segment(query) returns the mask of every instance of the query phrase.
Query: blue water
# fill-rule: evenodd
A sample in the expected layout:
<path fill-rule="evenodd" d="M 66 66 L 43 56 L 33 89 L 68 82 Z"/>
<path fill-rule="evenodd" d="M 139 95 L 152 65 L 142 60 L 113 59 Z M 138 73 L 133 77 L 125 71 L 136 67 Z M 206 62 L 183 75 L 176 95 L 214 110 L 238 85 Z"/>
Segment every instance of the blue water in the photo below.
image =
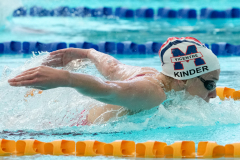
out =
<path fill-rule="evenodd" d="M 178 37 L 191 36 L 196 38 L 205 43 L 227 42 L 235 45 L 240 43 L 240 21 L 237 19 L 228 19 L 206 20 L 195 20 L 173 19 L 145 20 L 130 20 L 118 19 L 84 18 L 71 17 L 71 18 L 58 17 L 53 19 L 52 17 L 20 17 L 16 18 L 12 18 L 4 30 L 0 31 L 1 35 L 0 40 L 1 42 L 14 40 L 17 41 L 39 41 L 44 43 L 60 41 L 67 42 L 77 42 L 86 41 L 94 43 L 98 43 L 102 41 L 114 41 L 112 42 L 131 41 L 141 44 L 150 41 L 165 42 L 168 37 L 174 36 Z"/>
<path fill-rule="evenodd" d="M 127 0 L 119 1 L 110 1 L 106 0 L 102 1 L 88 0 L 84 0 L 80 2 L 75 0 L 70 0 L 66 1 L 62 0 L 52 0 L 54 1 L 45 0 L 38 2 L 27 0 L 22 1 L 18 0 L 11 2 L 14 0 L 9 0 L 9 4 L 5 1 L 2 2 L 4 7 L 1 11 L 2 17 L 0 17 L 0 42 L 15 40 L 16 41 L 39 41 L 44 43 L 57 41 L 72 42 L 88 41 L 93 43 L 97 43 L 101 41 L 112 41 L 116 42 L 123 41 L 132 41 L 138 43 L 143 43 L 150 41 L 164 42 L 169 37 L 173 36 L 180 37 L 191 36 L 196 38 L 205 43 L 227 42 L 233 44 L 240 44 L 240 23 L 239 19 L 173 19 L 132 19 L 100 18 L 87 17 L 89 18 L 75 17 L 12 17 L 9 8 L 13 9 L 22 6 L 29 8 L 33 6 L 41 6 L 47 8 L 55 8 L 61 6 L 77 7 L 78 6 L 87 6 L 92 8 L 104 6 L 109 6 L 113 8 L 120 6 L 132 8 L 132 9 L 146 6 L 154 8 L 167 7 L 175 9 L 184 8 L 188 7 L 197 9 L 198 13 L 202 7 L 209 7 L 220 10 L 235 7 L 240 7 L 240 2 L 232 0 L 233 1 L 224 1 L 226 0 L 216 1 L 204 0 L 200 3 L 197 1 L 186 0 L 182 1 L 156 0 L 149 0 L 131 1 Z"/>
<path fill-rule="evenodd" d="M 222 145 L 240 141 L 239 133 L 240 125 L 240 114 L 239 101 L 228 100 L 223 102 L 218 98 L 214 99 L 209 104 L 196 97 L 191 97 L 192 100 L 184 98 L 185 92 L 171 93 L 173 98 L 166 107 L 160 105 L 148 111 L 141 112 L 135 115 L 124 116 L 101 125 L 83 126 L 72 126 L 83 109 L 87 109 L 92 103 L 101 104 L 90 98 L 84 96 L 69 88 L 58 88 L 45 91 L 32 97 L 23 97 L 31 88 L 18 87 L 16 88 L 8 86 L 7 79 L 17 75 L 27 69 L 34 67 L 39 66 L 48 53 L 44 53 L 38 56 L 19 54 L 18 55 L 8 54 L 0 55 L 0 90 L 0 137 L 3 138 L 16 140 L 28 138 L 32 138 L 47 142 L 58 139 L 66 139 L 78 141 L 83 140 L 93 139 L 105 142 L 110 142 L 121 139 L 129 140 L 133 140 L 137 143 L 149 140 L 155 140 L 167 142 L 169 144 L 179 140 L 193 140 L 196 144 L 200 141 L 216 141 Z M 143 43 L 149 41 L 163 42 L 170 36 L 193 36 L 205 43 L 228 42 L 234 44 L 240 44 L 240 22 L 238 19 L 196 20 L 161 19 L 157 20 L 137 20 L 93 18 L 53 17 L 21 17 L 15 18 L 10 15 L 0 22 L 0 42 L 13 40 L 20 41 L 31 41 L 50 42 L 57 41 L 72 42 L 87 41 L 95 43 L 102 41 L 112 41 L 116 42 L 129 40 L 138 43 Z M 70 7 L 83 6 L 93 7 L 108 6 L 114 7 L 121 6 L 132 8 L 138 8 L 143 6 L 152 7 L 155 9 L 165 6 L 176 9 L 188 7 L 199 9 L 210 6 L 215 9 L 225 9 L 240 6 L 240 1 L 228 1 L 224 0 L 220 1 L 204 0 L 200 2 L 187 0 L 182 1 L 154 0 L 134 0 L 110 1 L 82 0 L 81 2 L 74 0 L 46 0 L 38 1 L 24 0 L 20 3 L 9 1 L 9 6 L 19 5 L 29 7 L 36 5 L 48 8 L 52 8 L 66 5 Z M 220 79 L 217 85 L 230 87 L 240 91 L 240 85 L 239 81 L 240 75 L 239 65 L 240 57 L 219 57 L 221 69 Z M 131 65 L 154 67 L 161 72 L 161 64 L 158 55 L 112 55 L 123 63 Z M 86 62 L 85 67 L 81 66 L 77 67 L 74 72 L 81 73 L 86 73 L 103 78 L 91 62 Z M 9 158 L 14 159 L 85 159 L 87 158 L 55 156 L 38 156 Z M 112 159 L 104 157 L 96 157 L 90 159 Z"/>
<path fill-rule="evenodd" d="M 1 56 L 0 66 L 2 75 L 0 82 L 0 86 L 3 91 L 0 95 L 1 100 L 0 105 L 5 107 L 0 112 L 3 116 L 1 120 L 0 130 L 8 130 L 12 131 L 19 130 L 24 130 L 25 134 L 20 134 L 21 137 L 36 137 L 40 140 L 47 140 L 41 133 L 52 135 L 53 133 L 57 135 L 46 138 L 52 140 L 57 138 L 66 137 L 70 139 L 75 138 L 67 135 L 82 134 L 84 135 L 76 135 L 77 139 L 91 139 L 90 137 L 97 133 L 93 138 L 109 142 L 115 139 L 121 138 L 122 134 L 126 132 L 132 134 L 124 134 L 124 139 L 132 139 L 136 141 L 143 141 L 154 137 L 160 140 L 170 143 L 177 139 L 175 138 L 169 138 L 174 135 L 178 140 L 188 138 L 199 142 L 200 137 L 211 136 L 209 132 L 198 128 L 201 126 L 207 130 L 218 129 L 222 132 L 220 128 L 231 127 L 231 134 L 227 134 L 232 138 L 221 139 L 215 138 L 221 144 L 227 143 L 235 139 L 238 140 L 238 137 L 233 138 L 237 133 L 234 131 L 240 121 L 239 115 L 240 113 L 239 102 L 231 100 L 221 102 L 218 97 L 209 104 L 194 96 L 192 100 L 184 99 L 183 93 L 172 93 L 175 98 L 170 106 L 176 106 L 168 108 L 157 107 L 149 111 L 142 112 L 136 115 L 123 117 L 106 124 L 98 126 L 70 127 L 74 123 L 75 112 L 79 113 L 95 101 L 89 98 L 83 96 L 72 89 L 68 88 L 58 88 L 45 91 L 40 95 L 37 94 L 33 97 L 23 97 L 31 89 L 22 87 L 18 88 L 10 87 L 7 82 L 8 77 L 12 77 L 27 69 L 40 65 L 45 55 L 35 56 L 30 59 L 30 55 L 23 57 L 23 55 L 9 56 Z M 239 57 L 220 57 L 221 70 L 220 79 L 217 86 L 226 86 L 240 90 L 240 85 L 237 81 L 240 77 L 238 65 Z M 113 55 L 123 63 L 130 65 L 141 66 L 146 66 L 153 67 L 161 71 L 161 64 L 158 56 L 125 56 Z M 91 62 L 87 62 L 87 68 L 78 68 L 76 72 L 81 73 L 86 73 L 103 78 Z M 168 138 L 166 131 L 176 130 L 176 132 Z M 197 136 L 193 134 L 187 134 L 193 129 L 197 134 L 199 131 L 202 135 Z M 157 138 L 159 133 L 166 134 L 164 139 L 162 137 Z M 19 132 L 9 137 L 18 138 Z M 183 132 L 182 135 L 177 134 L 179 131 Z M 144 135 L 144 139 L 138 135 Z M 8 137 L 7 133 L 2 134 Z M 105 134 L 109 135 L 106 138 Z M 67 114 L 68 118 L 65 117 Z"/>

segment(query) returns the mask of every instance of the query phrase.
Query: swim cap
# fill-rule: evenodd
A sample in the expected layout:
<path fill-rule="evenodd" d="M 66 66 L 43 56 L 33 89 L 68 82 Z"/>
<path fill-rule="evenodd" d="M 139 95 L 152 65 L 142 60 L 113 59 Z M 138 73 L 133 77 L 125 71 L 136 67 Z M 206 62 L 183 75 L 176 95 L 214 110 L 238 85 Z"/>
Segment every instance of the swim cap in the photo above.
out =
<path fill-rule="evenodd" d="M 162 46 L 160 50 L 159 49 L 159 54 L 162 64 L 162 72 L 163 74 L 178 80 L 185 80 L 193 78 L 204 74 L 215 70 L 220 69 L 219 61 L 214 53 L 198 40 L 192 37 L 184 37 L 180 38 L 174 37 L 170 37 Z"/>

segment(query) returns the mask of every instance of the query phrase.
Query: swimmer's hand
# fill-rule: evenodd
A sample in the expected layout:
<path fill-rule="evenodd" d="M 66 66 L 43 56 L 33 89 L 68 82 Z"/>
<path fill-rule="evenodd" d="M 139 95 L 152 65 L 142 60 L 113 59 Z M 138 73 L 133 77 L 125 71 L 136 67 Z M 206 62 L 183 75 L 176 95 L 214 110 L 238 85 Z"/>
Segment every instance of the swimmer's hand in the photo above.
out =
<path fill-rule="evenodd" d="M 44 90 L 50 89 L 58 87 L 67 87 L 69 86 L 70 74 L 68 71 L 60 70 L 44 66 L 40 66 L 40 67 L 33 68 L 25 71 L 23 72 L 19 75 L 13 78 L 8 80 L 9 84 L 12 86 L 25 86 L 34 88 Z"/>
<path fill-rule="evenodd" d="M 73 60 L 87 58 L 87 55 L 89 51 L 90 53 L 90 49 L 85 49 L 73 48 L 69 48 L 67 49 L 63 49 L 52 52 L 50 54 L 47 58 L 42 64 L 43 65 L 55 67 L 64 67 L 70 62 Z"/>
<path fill-rule="evenodd" d="M 45 90 L 60 87 L 70 87 L 77 90 L 80 93 L 84 95 L 95 99 L 104 103 L 126 107 L 128 109 L 132 111 L 137 111 L 152 108 L 162 103 L 166 98 L 166 96 L 163 90 L 158 81 L 151 77 L 147 77 L 137 78 L 133 80 L 123 81 L 105 81 L 97 77 L 90 75 L 78 73 L 71 73 L 67 71 L 63 70 L 56 69 L 45 66 L 35 67 L 24 72 L 12 79 L 7 80 L 11 86 L 25 86 L 42 90 Z"/>

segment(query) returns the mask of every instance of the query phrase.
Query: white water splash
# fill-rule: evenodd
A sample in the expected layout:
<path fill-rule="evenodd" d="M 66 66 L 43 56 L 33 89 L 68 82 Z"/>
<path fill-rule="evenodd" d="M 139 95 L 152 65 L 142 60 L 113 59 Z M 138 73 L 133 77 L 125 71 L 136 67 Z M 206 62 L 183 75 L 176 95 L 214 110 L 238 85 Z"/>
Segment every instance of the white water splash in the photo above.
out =
<path fill-rule="evenodd" d="M 14 69 L 6 68 L 0 81 L 0 86 L 1 90 L 0 95 L 0 122 L 1 120 L 0 130 L 44 130 L 51 129 L 66 128 L 65 131 L 73 129 L 80 131 L 95 133 L 96 132 L 110 132 L 133 131 L 162 127 L 173 127 L 196 126 L 209 126 L 221 124 L 236 124 L 240 123 L 240 111 L 239 102 L 231 100 L 225 101 L 221 101 L 218 97 L 210 102 L 212 103 L 207 103 L 198 97 L 189 96 L 185 91 L 176 92 L 172 91 L 167 94 L 168 99 L 161 105 L 150 110 L 143 111 L 134 115 L 129 115 L 113 119 L 106 123 L 97 125 L 87 126 L 72 127 L 84 120 L 91 106 L 104 104 L 102 103 L 80 94 L 75 90 L 70 88 L 59 88 L 43 91 L 40 95 L 35 90 L 34 96 L 28 95 L 26 98 L 26 94 L 32 89 L 23 87 L 11 87 L 7 82 L 8 79 L 13 77 L 28 69 L 41 65 L 47 54 L 41 54 L 38 56 L 34 56 L 22 66 Z M 74 71 L 80 73 L 85 73 L 97 76 L 103 78 L 97 70 L 95 66 L 89 61 L 85 61 L 81 63 L 75 61 L 63 69 Z M 83 113 L 81 112 L 87 110 Z"/>
<path fill-rule="evenodd" d="M 102 103 L 96 101 L 90 98 L 84 96 L 80 94 L 75 90 L 70 88 L 59 88 L 43 91 L 40 95 L 37 90 L 32 92 L 33 94 L 31 95 L 32 88 L 20 87 L 12 87 L 8 84 L 7 80 L 15 76 L 28 69 L 39 66 L 43 61 L 47 55 L 42 54 L 39 56 L 34 56 L 29 60 L 22 66 L 13 70 L 8 68 L 3 71 L 2 77 L 0 81 L 0 86 L 1 90 L 0 95 L 0 114 L 2 115 L 0 118 L 1 122 L 0 126 L 0 130 L 7 129 L 11 130 L 20 129 L 28 129 L 41 130 L 46 129 L 57 128 L 67 126 L 71 126 L 75 125 L 79 123 L 86 118 L 87 111 L 81 114 L 85 107 L 96 105 L 101 105 Z M 88 61 L 84 61 L 79 67 L 74 67 L 79 63 L 74 62 L 64 68 L 64 69 L 69 70 L 74 70 L 83 73 L 90 68 L 95 67 Z M 96 68 L 94 72 L 94 70 L 89 71 L 90 74 L 95 74 Z"/>

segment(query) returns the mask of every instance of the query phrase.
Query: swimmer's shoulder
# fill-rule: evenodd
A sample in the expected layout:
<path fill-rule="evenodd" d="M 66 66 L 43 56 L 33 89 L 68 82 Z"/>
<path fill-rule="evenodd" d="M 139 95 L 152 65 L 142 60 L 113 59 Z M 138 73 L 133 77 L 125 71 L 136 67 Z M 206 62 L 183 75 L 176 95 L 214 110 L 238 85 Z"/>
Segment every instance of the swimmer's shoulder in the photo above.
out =
<path fill-rule="evenodd" d="M 160 77 L 161 73 L 159 72 L 154 72 L 156 73 L 151 73 L 147 74 L 144 76 L 143 77 L 144 81 L 148 81 L 149 88 L 150 88 L 149 92 L 151 92 L 152 96 L 156 98 L 154 98 L 157 102 L 158 100 L 159 105 L 166 100 L 166 95 L 164 87 L 164 84 L 162 83 L 161 76 Z"/>
<path fill-rule="evenodd" d="M 155 101 L 159 105 L 164 101 L 166 100 L 166 96 L 163 83 L 162 82 L 161 76 L 161 72 L 160 72 L 154 68 L 148 67 L 141 67 L 140 71 L 136 74 L 132 75 L 132 76 L 125 80 L 123 81 L 141 81 L 142 86 L 147 86 L 147 93 L 148 91 L 150 96 L 151 94 L 151 100 Z"/>
<path fill-rule="evenodd" d="M 160 93 L 161 91 L 165 96 L 166 98 L 164 84 L 162 81 L 161 74 L 161 72 L 157 72 L 154 74 L 150 74 L 145 77 L 147 78 L 152 81 L 152 82 L 156 87 L 159 91 L 160 89 Z"/>
<path fill-rule="evenodd" d="M 142 78 L 144 77 L 156 75 L 160 73 L 159 71 L 154 68 L 148 67 L 137 67 L 139 68 L 138 71 L 133 74 L 126 79 L 124 80 L 132 80 L 136 78 Z"/>

